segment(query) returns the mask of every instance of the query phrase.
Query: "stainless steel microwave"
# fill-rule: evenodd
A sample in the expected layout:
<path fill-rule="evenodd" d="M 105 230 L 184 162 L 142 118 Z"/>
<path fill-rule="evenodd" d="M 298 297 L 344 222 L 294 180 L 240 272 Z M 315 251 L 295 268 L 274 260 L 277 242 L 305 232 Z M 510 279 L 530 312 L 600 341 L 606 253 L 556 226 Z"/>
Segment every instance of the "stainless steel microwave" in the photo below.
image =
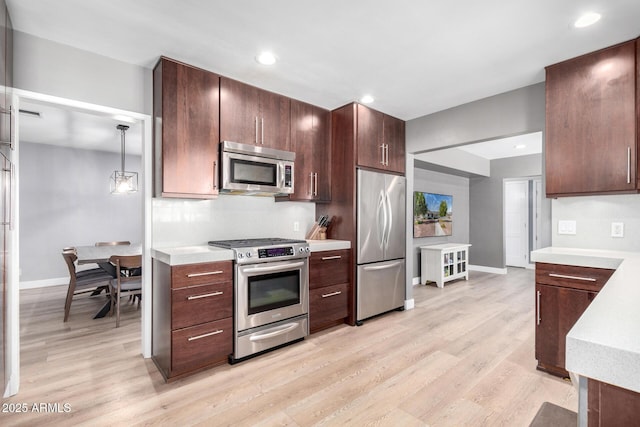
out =
<path fill-rule="evenodd" d="M 228 193 L 265 195 L 290 194 L 294 192 L 294 167 L 295 153 L 264 147 L 227 141 L 222 141 L 220 149 L 221 155 L 221 166 L 222 174 L 221 191 Z"/>

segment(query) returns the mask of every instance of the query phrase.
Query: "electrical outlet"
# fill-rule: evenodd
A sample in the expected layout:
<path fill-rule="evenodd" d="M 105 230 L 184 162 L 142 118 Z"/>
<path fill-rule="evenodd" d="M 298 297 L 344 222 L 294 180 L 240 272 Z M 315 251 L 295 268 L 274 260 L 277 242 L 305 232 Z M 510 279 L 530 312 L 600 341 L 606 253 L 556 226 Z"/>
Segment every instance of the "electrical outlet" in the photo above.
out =
<path fill-rule="evenodd" d="M 611 225 L 611 236 L 614 237 L 624 237 L 624 223 L 620 222 L 612 222 Z"/>
<path fill-rule="evenodd" d="M 576 221 L 574 220 L 559 220 L 558 223 L 558 234 L 573 235 L 577 234 L 576 233 Z"/>
<path fill-rule="evenodd" d="M 300 225 L 298 221 L 294 221 L 293 226 L 293 231 L 299 231 L 300 229 Z"/>

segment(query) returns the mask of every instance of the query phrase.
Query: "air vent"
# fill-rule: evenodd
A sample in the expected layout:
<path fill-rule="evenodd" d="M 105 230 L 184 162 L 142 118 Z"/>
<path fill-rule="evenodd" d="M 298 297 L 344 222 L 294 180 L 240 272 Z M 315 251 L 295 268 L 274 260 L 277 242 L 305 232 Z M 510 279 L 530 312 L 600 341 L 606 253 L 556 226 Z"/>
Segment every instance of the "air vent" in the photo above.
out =
<path fill-rule="evenodd" d="M 27 110 L 19 109 L 19 113 L 34 117 L 41 118 L 41 114 L 40 112 Z"/>

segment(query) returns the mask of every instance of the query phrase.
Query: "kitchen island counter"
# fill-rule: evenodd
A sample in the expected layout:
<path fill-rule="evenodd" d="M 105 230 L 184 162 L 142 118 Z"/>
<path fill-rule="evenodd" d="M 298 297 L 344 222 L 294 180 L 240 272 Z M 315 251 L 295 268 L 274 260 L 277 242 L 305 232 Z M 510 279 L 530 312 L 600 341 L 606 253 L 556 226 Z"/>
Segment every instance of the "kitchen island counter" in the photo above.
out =
<path fill-rule="evenodd" d="M 569 372 L 640 393 L 640 302 L 640 286 L 638 282 L 640 275 L 640 253 L 615 251 L 549 247 L 531 252 L 531 261 L 556 264 L 615 269 L 614 273 L 566 336 L 566 368 Z"/>

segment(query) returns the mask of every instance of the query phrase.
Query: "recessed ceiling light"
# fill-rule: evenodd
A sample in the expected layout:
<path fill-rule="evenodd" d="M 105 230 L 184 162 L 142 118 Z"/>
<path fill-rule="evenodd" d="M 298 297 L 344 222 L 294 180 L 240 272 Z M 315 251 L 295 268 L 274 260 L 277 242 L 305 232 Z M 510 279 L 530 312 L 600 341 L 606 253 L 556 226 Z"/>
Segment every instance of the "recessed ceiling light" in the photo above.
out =
<path fill-rule="evenodd" d="M 517 149 L 522 149 L 526 148 L 526 145 L 524 144 L 517 144 L 519 145 L 515 145 L 514 148 Z"/>
<path fill-rule="evenodd" d="M 374 100 L 373 96 L 369 95 L 365 95 L 361 97 L 360 102 L 364 104 L 368 104 L 373 102 Z"/>
<path fill-rule="evenodd" d="M 581 28 L 589 26 L 595 23 L 600 20 L 601 16 L 600 14 L 593 12 L 589 12 L 584 14 L 579 18 L 579 19 L 575 21 L 574 26 L 577 28 Z"/>
<path fill-rule="evenodd" d="M 271 65 L 275 64 L 276 60 L 276 58 L 274 54 L 266 51 L 261 53 L 256 57 L 257 62 L 264 65 Z"/>

